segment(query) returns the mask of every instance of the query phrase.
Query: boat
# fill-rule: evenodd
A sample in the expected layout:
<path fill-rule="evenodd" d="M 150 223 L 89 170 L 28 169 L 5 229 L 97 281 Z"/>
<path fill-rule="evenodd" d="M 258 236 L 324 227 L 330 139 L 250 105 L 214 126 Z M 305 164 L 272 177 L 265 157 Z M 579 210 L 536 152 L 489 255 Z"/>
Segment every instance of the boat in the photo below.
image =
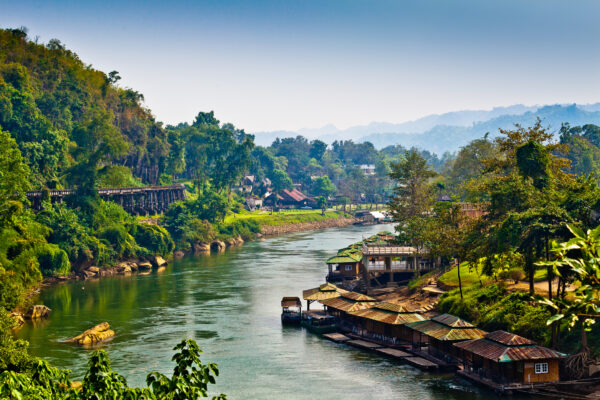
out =
<path fill-rule="evenodd" d="M 287 325 L 300 325 L 302 316 L 302 309 L 301 300 L 297 297 L 283 297 L 281 301 L 282 312 L 281 317 L 282 324 Z"/>
<path fill-rule="evenodd" d="M 335 318 L 334 316 L 327 314 L 321 310 L 310 310 L 303 313 L 302 316 L 301 325 L 310 331 L 318 334 L 331 333 L 337 330 Z"/>

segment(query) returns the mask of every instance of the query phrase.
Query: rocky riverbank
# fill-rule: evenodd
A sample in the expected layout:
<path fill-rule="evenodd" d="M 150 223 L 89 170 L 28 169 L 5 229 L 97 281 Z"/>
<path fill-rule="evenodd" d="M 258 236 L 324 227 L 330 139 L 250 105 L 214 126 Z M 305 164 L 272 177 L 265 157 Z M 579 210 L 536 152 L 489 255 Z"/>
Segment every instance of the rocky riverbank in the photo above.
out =
<path fill-rule="evenodd" d="M 304 222 L 279 225 L 265 225 L 261 226 L 261 233 L 266 236 L 273 235 L 277 235 L 296 232 L 329 228 L 336 227 L 341 227 L 353 224 L 357 220 L 354 218 L 349 218 L 341 217 L 318 221 Z"/>

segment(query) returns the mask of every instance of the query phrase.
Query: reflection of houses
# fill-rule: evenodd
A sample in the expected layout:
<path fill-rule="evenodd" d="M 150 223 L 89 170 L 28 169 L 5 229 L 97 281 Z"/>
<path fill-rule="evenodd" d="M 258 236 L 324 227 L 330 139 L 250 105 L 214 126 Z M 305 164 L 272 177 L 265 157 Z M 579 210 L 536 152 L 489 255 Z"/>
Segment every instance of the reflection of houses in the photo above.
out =
<path fill-rule="evenodd" d="M 497 331 L 486 334 L 483 338 L 461 342 L 454 345 L 464 366 L 464 375 L 505 385 L 512 384 L 552 382 L 559 380 L 559 361 L 564 355 L 556 351 L 536 345 L 533 341 L 505 331 Z"/>
<path fill-rule="evenodd" d="M 452 315 L 447 314 L 443 314 L 433 318 L 430 320 L 411 323 L 405 326 L 404 336 L 409 338 L 412 343 L 413 347 L 421 348 L 427 346 L 429 354 L 441 359 L 445 358 L 452 361 L 456 356 L 456 350 L 451 344 L 462 341 L 481 338 L 487 333 L 466 321 Z"/>

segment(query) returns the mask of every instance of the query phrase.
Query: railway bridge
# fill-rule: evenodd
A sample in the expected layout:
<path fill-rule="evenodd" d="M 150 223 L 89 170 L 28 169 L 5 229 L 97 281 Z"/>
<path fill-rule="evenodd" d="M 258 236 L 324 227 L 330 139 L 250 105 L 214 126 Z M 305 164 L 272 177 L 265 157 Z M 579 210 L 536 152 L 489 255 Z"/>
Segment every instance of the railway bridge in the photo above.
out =
<path fill-rule="evenodd" d="M 139 187 L 98 189 L 99 196 L 104 200 L 114 202 L 122 206 L 124 210 L 133 215 L 150 215 L 164 212 L 174 202 L 185 199 L 185 185 L 180 185 Z M 53 203 L 63 203 L 67 197 L 75 193 L 74 189 L 49 190 L 49 200 Z M 31 191 L 26 193 L 32 209 L 39 210 L 42 208 L 42 202 L 45 195 L 43 191 Z"/>

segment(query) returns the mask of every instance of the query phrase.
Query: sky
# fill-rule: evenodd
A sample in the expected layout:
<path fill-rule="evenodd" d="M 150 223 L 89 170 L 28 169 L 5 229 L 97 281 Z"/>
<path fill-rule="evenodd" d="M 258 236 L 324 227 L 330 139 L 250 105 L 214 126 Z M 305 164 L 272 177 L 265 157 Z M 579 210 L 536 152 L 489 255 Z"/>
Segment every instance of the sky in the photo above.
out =
<path fill-rule="evenodd" d="M 371 122 L 403 122 L 431 114 L 467 109 L 484 109 L 515 104 L 592 103 L 600 101 L 600 2 L 593 0 L 393 0 L 260 0 L 170 1 L 0 0 L 0 28 L 27 26 L 30 37 L 45 43 L 56 37 L 86 63 L 106 72 L 117 70 L 122 78 L 119 85 L 140 91 L 157 119 L 166 123 L 191 122 L 199 111 L 215 110 L 217 118 L 250 132 L 315 128 L 331 123 L 342 129 Z"/>

